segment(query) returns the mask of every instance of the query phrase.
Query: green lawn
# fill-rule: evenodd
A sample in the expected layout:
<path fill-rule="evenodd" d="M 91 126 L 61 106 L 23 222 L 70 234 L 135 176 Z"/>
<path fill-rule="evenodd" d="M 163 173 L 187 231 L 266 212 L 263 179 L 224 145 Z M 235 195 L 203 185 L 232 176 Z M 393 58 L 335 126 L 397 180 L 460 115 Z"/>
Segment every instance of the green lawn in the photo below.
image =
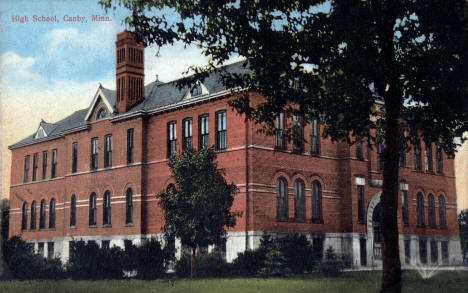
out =
<path fill-rule="evenodd" d="M 115 292 L 168 292 L 201 293 L 262 292 L 274 293 L 279 292 L 318 292 L 322 293 L 331 292 L 378 292 L 380 279 L 380 272 L 351 272 L 336 278 L 315 277 L 275 278 L 268 279 L 256 278 L 208 279 L 193 280 L 181 279 L 166 279 L 150 281 L 130 280 L 81 281 L 64 280 L 60 281 L 0 281 L 0 289 L 1 293 L 57 292 L 63 293 L 70 292 L 98 293 Z M 404 287 L 403 292 L 421 292 L 425 293 L 438 292 L 447 292 L 451 293 L 460 292 L 468 292 L 468 271 L 461 272 L 457 271 L 442 272 L 430 279 L 422 280 L 416 272 L 404 272 Z"/>

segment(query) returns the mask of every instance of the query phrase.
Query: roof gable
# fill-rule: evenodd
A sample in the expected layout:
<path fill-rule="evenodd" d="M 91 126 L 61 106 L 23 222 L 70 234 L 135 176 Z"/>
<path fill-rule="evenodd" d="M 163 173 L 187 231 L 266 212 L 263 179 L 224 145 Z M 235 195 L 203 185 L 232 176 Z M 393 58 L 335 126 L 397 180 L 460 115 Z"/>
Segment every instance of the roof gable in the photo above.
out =
<path fill-rule="evenodd" d="M 94 117 L 95 112 L 98 111 L 97 106 L 101 104 L 104 104 L 109 115 L 110 115 L 115 112 L 115 99 L 113 91 L 103 88 L 101 84 L 100 84 L 92 101 L 89 107 L 84 120 L 88 121 L 93 117 Z"/>

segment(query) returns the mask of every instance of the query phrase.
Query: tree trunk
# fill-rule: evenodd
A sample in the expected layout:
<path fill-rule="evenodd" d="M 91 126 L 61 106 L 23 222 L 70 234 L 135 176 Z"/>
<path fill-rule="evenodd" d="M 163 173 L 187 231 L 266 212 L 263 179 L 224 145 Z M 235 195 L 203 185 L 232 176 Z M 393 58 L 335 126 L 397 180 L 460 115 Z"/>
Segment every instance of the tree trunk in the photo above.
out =
<path fill-rule="evenodd" d="M 381 292 L 384 293 L 390 292 L 401 293 L 401 266 L 399 254 L 399 238 L 397 217 L 398 203 L 400 136 L 402 132 L 400 122 L 400 118 L 403 100 L 403 94 L 402 87 L 399 81 L 399 77 L 397 65 L 395 60 L 394 41 L 393 43 L 394 33 L 393 29 L 396 19 L 396 9 L 395 4 L 390 1 L 379 1 L 378 7 L 379 13 L 379 41 L 382 49 L 381 54 L 383 61 L 383 69 L 385 77 L 385 145 L 383 179 L 383 191 L 381 196 L 382 216 L 383 252 L 383 268 Z"/>
<path fill-rule="evenodd" d="M 196 247 L 194 248 L 192 248 L 191 261 L 191 278 L 195 278 L 197 277 L 196 266 Z"/>

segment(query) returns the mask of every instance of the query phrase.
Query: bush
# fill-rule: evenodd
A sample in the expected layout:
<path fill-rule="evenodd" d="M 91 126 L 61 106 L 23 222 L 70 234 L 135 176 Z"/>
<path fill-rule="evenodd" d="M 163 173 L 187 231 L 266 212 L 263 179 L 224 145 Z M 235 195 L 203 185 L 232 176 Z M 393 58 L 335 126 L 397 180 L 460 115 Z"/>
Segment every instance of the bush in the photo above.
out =
<path fill-rule="evenodd" d="M 196 268 L 198 277 L 206 278 L 211 277 L 223 277 L 232 276 L 234 273 L 233 265 L 226 262 L 223 256 L 216 252 L 214 253 L 198 255 Z M 180 259 L 176 262 L 175 267 L 176 275 L 179 277 L 190 277 L 191 271 L 191 254 L 183 254 Z"/>
<path fill-rule="evenodd" d="M 264 263 L 259 271 L 260 275 L 264 277 L 281 276 L 286 276 L 291 272 L 287 264 L 287 259 L 280 246 L 278 241 L 273 247 L 266 252 Z"/>
<path fill-rule="evenodd" d="M 129 254 L 134 254 L 137 274 L 137 278 L 144 279 L 153 279 L 159 277 L 164 274 L 165 270 L 165 255 L 160 243 L 160 242 L 153 238 L 151 238 L 143 243 L 141 246 L 135 247 L 134 246 L 130 249 L 131 253 Z"/>
<path fill-rule="evenodd" d="M 248 250 L 244 252 L 238 254 L 237 258 L 233 262 L 233 269 L 235 274 L 242 276 L 253 276 L 257 275 L 259 271 L 262 267 L 264 263 L 265 259 L 265 252 L 258 250 Z"/>
<path fill-rule="evenodd" d="M 332 247 L 330 246 L 326 251 L 326 260 L 319 265 L 318 270 L 321 273 L 326 276 L 333 276 L 331 277 L 337 276 L 341 274 L 343 270 L 343 263 L 339 260 L 334 251 Z"/>

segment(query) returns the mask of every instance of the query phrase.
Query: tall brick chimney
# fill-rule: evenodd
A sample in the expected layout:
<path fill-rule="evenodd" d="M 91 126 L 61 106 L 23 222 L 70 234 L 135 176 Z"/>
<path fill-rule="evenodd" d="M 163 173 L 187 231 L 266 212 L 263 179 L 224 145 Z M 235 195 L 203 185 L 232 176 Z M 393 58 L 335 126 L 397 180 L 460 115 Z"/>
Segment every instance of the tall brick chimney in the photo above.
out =
<path fill-rule="evenodd" d="M 130 108 L 143 99 L 144 93 L 144 45 L 135 41 L 134 33 L 126 30 L 117 34 L 116 47 L 116 109 L 118 113 L 122 113 L 127 112 Z"/>

